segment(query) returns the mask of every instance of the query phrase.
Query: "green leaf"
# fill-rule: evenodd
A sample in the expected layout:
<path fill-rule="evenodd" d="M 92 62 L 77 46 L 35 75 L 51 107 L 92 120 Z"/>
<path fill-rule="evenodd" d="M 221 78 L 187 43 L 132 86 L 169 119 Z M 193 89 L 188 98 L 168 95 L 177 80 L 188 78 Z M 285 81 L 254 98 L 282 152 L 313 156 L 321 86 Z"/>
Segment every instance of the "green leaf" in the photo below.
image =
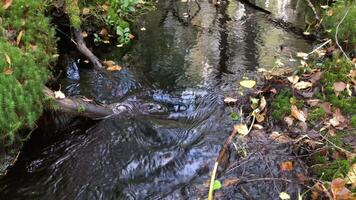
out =
<path fill-rule="evenodd" d="M 236 112 L 232 112 L 230 116 L 233 121 L 237 121 L 239 118 Z"/>
<path fill-rule="evenodd" d="M 221 182 L 219 180 L 215 180 L 214 183 L 213 187 L 213 191 L 218 190 L 222 187 Z"/>

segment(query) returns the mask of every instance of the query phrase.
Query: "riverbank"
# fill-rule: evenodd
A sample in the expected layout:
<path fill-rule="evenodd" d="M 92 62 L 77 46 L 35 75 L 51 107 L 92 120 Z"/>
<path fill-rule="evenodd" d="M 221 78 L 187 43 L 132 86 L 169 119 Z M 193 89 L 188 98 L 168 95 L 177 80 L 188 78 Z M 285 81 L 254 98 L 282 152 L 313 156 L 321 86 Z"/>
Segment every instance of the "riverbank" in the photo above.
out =
<path fill-rule="evenodd" d="M 296 183 L 305 188 L 298 193 L 300 199 L 354 199 L 356 194 L 356 158 L 356 70 L 354 22 L 356 18 L 356 7 L 353 1 L 332 4 L 328 6 L 323 4 L 317 5 L 324 22 L 319 22 L 326 28 L 322 41 L 315 45 L 314 49 L 309 52 L 295 52 L 300 65 L 295 71 L 277 74 L 275 69 L 270 70 L 260 69 L 265 79 L 264 85 L 258 88 L 255 94 L 250 96 L 250 109 L 245 109 L 237 116 L 235 112 L 232 117 L 237 119 L 244 118 L 234 128 L 230 136 L 226 141 L 215 163 L 220 165 L 226 163 L 223 159 L 229 151 L 237 153 L 244 162 L 238 162 L 233 169 L 236 170 L 236 166 L 241 167 L 252 161 L 251 154 L 264 152 L 269 147 L 264 147 L 256 151 L 250 151 L 249 144 L 256 140 L 255 133 L 266 134 L 274 143 L 287 144 L 293 149 L 292 154 L 302 160 L 308 172 L 303 174 L 297 167 L 299 164 L 292 158 L 281 161 L 277 170 L 291 175 L 291 179 L 285 178 L 279 181 Z M 210 192 L 224 187 L 230 187 L 236 184 L 236 189 L 240 189 L 250 180 L 242 177 L 231 179 L 219 179 L 210 185 Z M 288 194 L 287 190 L 280 193 L 280 199 L 294 199 L 298 196 Z M 236 103 L 237 99 L 230 96 L 225 98 L 225 104 L 230 105 Z M 274 181 L 280 179 L 270 176 L 251 181 Z M 254 81 L 240 83 L 243 87 L 254 88 Z M 237 141 L 241 142 L 241 137 L 245 138 L 245 142 L 236 146 Z M 212 173 L 213 181 L 215 176 L 216 166 Z M 212 193 L 209 193 L 209 198 L 212 199 Z M 245 196 L 251 196 L 247 191 Z M 235 148 L 228 148 L 234 144 Z M 278 63 L 283 67 L 283 63 Z"/>

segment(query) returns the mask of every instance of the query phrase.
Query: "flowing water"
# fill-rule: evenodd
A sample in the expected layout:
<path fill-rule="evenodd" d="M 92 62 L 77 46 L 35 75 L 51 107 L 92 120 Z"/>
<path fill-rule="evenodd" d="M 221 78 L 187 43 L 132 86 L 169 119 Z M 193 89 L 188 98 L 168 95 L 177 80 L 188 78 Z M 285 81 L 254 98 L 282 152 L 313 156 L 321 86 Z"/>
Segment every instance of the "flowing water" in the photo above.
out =
<path fill-rule="evenodd" d="M 126 102 L 137 108 L 99 121 L 63 120 L 52 126 L 35 132 L 21 154 L 18 161 L 5 177 L 0 179 L 0 199 L 205 199 L 207 195 L 206 183 L 210 176 L 211 169 L 222 145 L 229 135 L 234 124 L 230 117 L 231 112 L 238 108 L 225 107 L 223 100 L 224 96 L 240 97 L 249 92 L 239 87 L 239 81 L 246 78 L 256 80 L 261 84 L 261 75 L 257 72 L 259 68 L 276 69 L 299 66 L 292 59 L 296 52 L 310 50 L 311 45 L 299 35 L 285 27 L 277 24 L 267 15 L 237 1 L 223 1 L 219 7 L 215 7 L 211 1 L 200 0 L 190 1 L 167 0 L 158 2 L 157 8 L 144 15 L 136 24 L 136 40 L 124 59 L 118 60 L 119 49 L 111 48 L 99 56 L 103 58 L 115 60 L 125 67 L 121 70 L 108 74 L 84 67 L 85 63 L 76 59 L 68 61 L 67 77 L 61 80 L 63 89 L 67 95 L 83 95 L 104 103 Z M 240 169 L 236 170 L 224 177 L 291 177 L 278 171 L 278 164 L 292 154 L 290 149 L 285 146 L 271 144 L 269 148 L 261 151 Z M 235 187 L 224 189 L 215 195 L 221 199 L 246 199 L 250 196 L 254 199 L 278 199 L 279 192 L 288 191 L 293 195 L 297 194 L 299 187 L 293 184 L 270 182 L 247 183 L 243 188 Z M 305 1 L 283 0 L 255 0 L 255 4 L 272 12 L 274 18 L 304 29 Z M 251 135 L 250 152 L 259 147 L 268 139 L 256 133 Z M 232 162 L 239 159 L 237 155 L 231 156 Z M 50 139 L 42 135 L 51 135 Z"/>

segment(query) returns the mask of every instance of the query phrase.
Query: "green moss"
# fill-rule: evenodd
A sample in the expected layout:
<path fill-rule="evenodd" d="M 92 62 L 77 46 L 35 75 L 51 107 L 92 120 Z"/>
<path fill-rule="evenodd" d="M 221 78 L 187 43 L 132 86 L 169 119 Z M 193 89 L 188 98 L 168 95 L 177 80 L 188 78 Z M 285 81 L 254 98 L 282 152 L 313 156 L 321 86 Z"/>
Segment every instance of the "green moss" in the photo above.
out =
<path fill-rule="evenodd" d="M 317 177 L 321 177 L 321 180 L 327 181 L 331 181 L 336 178 L 344 178 L 348 172 L 350 168 L 350 163 L 346 160 L 334 160 L 334 161 L 326 163 L 321 163 L 313 165 L 312 169 L 311 167 L 313 174 Z"/>
<path fill-rule="evenodd" d="M 308 120 L 313 121 L 315 121 L 325 116 L 325 112 L 326 113 L 324 109 L 322 108 L 317 108 L 313 109 L 310 113 L 309 111 Z"/>
<path fill-rule="evenodd" d="M 50 27 L 49 18 L 44 16 L 45 2 L 33 0 L 17 0 L 7 9 L 0 8 L 0 17 L 3 21 L 0 25 L 0 114 L 0 138 L 8 143 L 14 141 L 17 130 L 23 127 L 33 128 L 36 121 L 42 112 L 44 96 L 42 90 L 49 76 L 49 70 L 54 60 L 53 56 L 56 52 L 56 42 L 54 29 Z M 14 32 L 14 37 L 8 34 L 9 31 Z"/>
<path fill-rule="evenodd" d="M 81 25 L 80 10 L 78 2 L 78 0 L 66 0 L 66 11 L 69 17 L 71 24 L 74 28 L 80 28 Z"/>
<path fill-rule="evenodd" d="M 282 118 L 290 114 L 291 106 L 291 105 L 295 105 L 299 108 L 302 108 L 304 103 L 303 100 L 299 100 L 295 97 L 292 94 L 288 89 L 282 89 L 279 93 L 273 100 L 271 106 L 272 104 L 272 115 L 275 119 L 280 120 L 284 119 Z"/>
<path fill-rule="evenodd" d="M 78 108 L 78 113 L 82 113 L 85 112 L 85 106 L 84 105 L 80 105 Z"/>
<path fill-rule="evenodd" d="M 351 124 L 353 128 L 356 128 L 356 116 L 352 116 L 351 120 Z"/>
<path fill-rule="evenodd" d="M 337 0 L 330 9 L 332 9 L 332 15 L 328 17 L 327 11 L 325 11 L 323 20 L 323 24 L 326 28 L 330 30 L 330 34 L 329 32 L 330 37 L 334 38 L 335 36 L 337 24 L 339 24 L 339 23 L 344 16 L 347 10 L 350 10 L 342 23 L 343 24 L 340 24 L 338 32 L 338 39 L 340 42 L 345 41 L 347 40 L 349 43 L 354 44 L 356 43 L 356 4 L 354 0 Z"/>

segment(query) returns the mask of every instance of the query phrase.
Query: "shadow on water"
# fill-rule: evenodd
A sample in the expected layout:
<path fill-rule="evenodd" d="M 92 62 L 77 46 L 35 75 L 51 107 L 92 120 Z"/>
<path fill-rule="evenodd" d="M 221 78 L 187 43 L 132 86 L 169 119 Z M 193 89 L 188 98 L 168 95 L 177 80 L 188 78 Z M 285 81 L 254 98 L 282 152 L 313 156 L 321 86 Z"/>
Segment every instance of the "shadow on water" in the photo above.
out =
<path fill-rule="evenodd" d="M 290 32 L 277 27 L 265 19 L 265 15 L 245 6 L 237 1 L 222 1 L 221 7 L 216 7 L 209 1 L 198 0 L 192 1 L 170 1 L 159 1 L 157 10 L 150 12 L 137 22 L 137 40 L 127 55 L 127 62 L 119 63 L 125 66 L 123 70 L 104 75 L 92 69 L 82 68 L 82 61 L 66 57 L 64 64 L 67 68 L 67 78 L 60 80 L 67 94 L 88 96 L 100 102 L 111 103 L 124 101 L 137 109 L 100 121 L 60 120 L 61 116 L 54 116 L 61 125 L 45 130 L 38 130 L 34 135 L 53 134 L 57 136 L 55 140 L 39 143 L 38 137 L 33 137 L 24 149 L 18 161 L 5 177 L 0 179 L 0 196 L 9 199 L 164 199 L 204 199 L 207 195 L 207 189 L 204 183 L 208 180 L 210 170 L 225 139 L 229 134 L 234 123 L 230 118 L 231 109 L 223 106 L 223 96 L 241 91 L 238 82 L 245 77 L 259 81 L 262 77 L 256 72 L 258 68 L 273 68 L 277 58 L 290 67 L 299 65 L 291 61 L 293 52 L 309 50 L 310 46 L 306 41 Z M 288 147 L 271 143 L 268 149 L 263 150 L 241 169 L 237 169 L 231 176 L 239 177 L 244 176 L 289 176 L 276 171 L 279 163 L 290 155 L 291 151 Z M 273 0 L 264 2 L 256 1 L 258 5 L 270 10 L 278 18 L 303 26 L 300 22 L 304 11 L 301 1 Z M 246 184 L 244 189 L 258 199 L 275 199 L 282 190 L 296 196 L 298 187 L 274 182 L 270 184 L 264 182 Z M 226 191 L 219 196 L 224 199 L 247 199 L 243 192 L 237 187 Z M 269 141 L 266 137 L 252 132 L 250 147 L 252 151 Z M 115 55 L 116 49 L 111 49 L 110 56 Z M 240 158 L 231 155 L 232 161 Z M 139 31 L 144 26 L 147 31 Z"/>

